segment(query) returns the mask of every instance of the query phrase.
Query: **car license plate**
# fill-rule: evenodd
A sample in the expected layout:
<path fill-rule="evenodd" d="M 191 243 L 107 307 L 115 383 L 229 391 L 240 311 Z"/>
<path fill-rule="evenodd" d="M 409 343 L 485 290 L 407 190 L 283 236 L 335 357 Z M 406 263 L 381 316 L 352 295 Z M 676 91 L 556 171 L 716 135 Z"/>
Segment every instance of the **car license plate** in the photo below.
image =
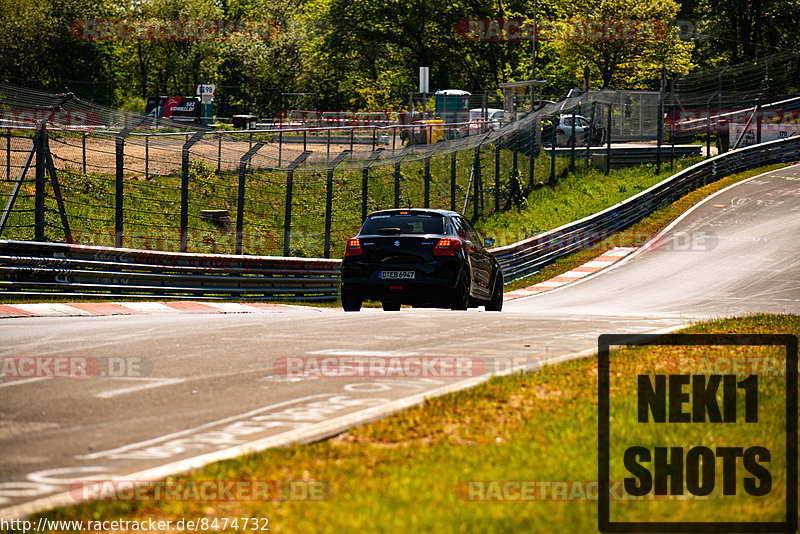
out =
<path fill-rule="evenodd" d="M 379 271 L 379 278 L 382 279 L 398 280 L 399 279 L 415 279 L 415 271 Z"/>

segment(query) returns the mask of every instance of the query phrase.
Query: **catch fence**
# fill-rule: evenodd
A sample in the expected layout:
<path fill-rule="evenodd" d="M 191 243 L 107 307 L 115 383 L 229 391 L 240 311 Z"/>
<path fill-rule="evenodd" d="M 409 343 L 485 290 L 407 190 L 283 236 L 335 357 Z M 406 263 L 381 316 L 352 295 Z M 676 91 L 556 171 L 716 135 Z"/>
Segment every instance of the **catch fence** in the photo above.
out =
<path fill-rule="evenodd" d="M 717 86 L 724 77 L 694 76 L 663 84 L 661 92 L 577 91 L 568 99 L 545 105 L 514 120 L 475 120 L 446 124 L 434 120 L 416 124 L 348 125 L 332 128 L 275 128 L 268 130 L 220 131 L 104 108 L 77 98 L 0 84 L 0 238 L 29 241 L 60 242 L 155 250 L 333 258 L 341 255 L 347 238 L 356 233 L 366 214 L 377 209 L 397 207 L 427 207 L 451 209 L 476 219 L 507 208 L 531 188 L 556 181 L 564 170 L 591 164 L 604 168 L 646 160 L 658 167 L 679 156 L 699 153 L 701 146 L 675 147 L 677 133 L 706 136 L 709 157 L 712 126 L 719 134 L 719 122 L 709 109 L 705 117 L 706 128 L 684 128 L 673 112 L 695 111 L 710 101 L 675 89 L 684 86 L 701 92 Z M 582 124 L 580 135 L 571 135 L 565 124 Z M 640 141 L 637 150 L 617 142 Z M 774 73 L 782 63 L 779 57 L 770 63 Z M 736 91 L 723 88 L 727 99 Z"/>

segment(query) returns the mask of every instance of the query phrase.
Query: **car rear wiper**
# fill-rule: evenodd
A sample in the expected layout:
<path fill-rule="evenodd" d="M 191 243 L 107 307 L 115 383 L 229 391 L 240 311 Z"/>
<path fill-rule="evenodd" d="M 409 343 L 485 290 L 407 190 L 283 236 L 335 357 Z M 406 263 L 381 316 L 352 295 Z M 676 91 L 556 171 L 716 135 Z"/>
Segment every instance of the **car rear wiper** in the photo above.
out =
<path fill-rule="evenodd" d="M 385 228 L 382 228 L 378 230 L 377 229 L 377 234 L 382 235 L 398 235 L 402 233 L 401 229 L 396 227 L 389 227 Z"/>

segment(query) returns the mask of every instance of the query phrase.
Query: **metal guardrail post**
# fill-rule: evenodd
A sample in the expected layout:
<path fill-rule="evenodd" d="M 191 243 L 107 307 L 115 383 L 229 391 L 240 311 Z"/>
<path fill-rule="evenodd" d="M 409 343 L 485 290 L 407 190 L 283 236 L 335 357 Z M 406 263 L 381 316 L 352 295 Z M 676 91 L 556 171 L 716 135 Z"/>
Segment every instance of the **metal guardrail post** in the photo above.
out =
<path fill-rule="evenodd" d="M 333 177 L 336 166 L 340 164 L 351 152 L 349 150 L 345 150 L 338 155 L 328 166 L 327 170 L 326 193 L 325 231 L 324 258 L 330 258 L 331 240 L 332 216 L 333 181 Z"/>
<path fill-rule="evenodd" d="M 44 138 L 47 135 L 45 129 L 40 129 L 34 135 L 34 141 L 36 153 L 35 158 L 35 199 L 34 204 L 35 208 L 34 217 L 34 240 L 41 242 L 46 241 L 45 234 L 45 226 L 46 222 L 45 217 L 45 188 L 46 184 L 45 171 Z"/>
<path fill-rule="evenodd" d="M 235 254 L 243 254 L 243 235 L 245 194 L 247 169 L 251 159 L 266 143 L 259 141 L 252 147 L 240 158 L 239 167 L 239 174 L 237 208 L 236 231 Z"/>
<path fill-rule="evenodd" d="M 205 135 L 205 132 L 197 132 L 189 138 L 187 138 L 182 148 L 181 179 L 181 195 L 180 234 L 181 238 L 180 247 L 180 252 L 186 252 L 188 247 L 188 219 L 189 193 L 188 189 L 189 181 L 189 157 L 191 147 Z"/>
<path fill-rule="evenodd" d="M 362 168 L 362 189 L 361 212 L 361 219 L 362 223 L 366 220 L 368 208 L 368 190 L 369 168 L 372 163 L 380 156 L 384 149 L 380 149 L 373 152 L 365 161 Z"/>
<path fill-rule="evenodd" d="M 284 241 L 283 252 L 284 256 L 290 256 L 291 230 L 293 191 L 293 177 L 295 168 L 305 161 L 312 152 L 310 151 L 304 151 L 287 167 L 286 190 L 284 228 Z"/>

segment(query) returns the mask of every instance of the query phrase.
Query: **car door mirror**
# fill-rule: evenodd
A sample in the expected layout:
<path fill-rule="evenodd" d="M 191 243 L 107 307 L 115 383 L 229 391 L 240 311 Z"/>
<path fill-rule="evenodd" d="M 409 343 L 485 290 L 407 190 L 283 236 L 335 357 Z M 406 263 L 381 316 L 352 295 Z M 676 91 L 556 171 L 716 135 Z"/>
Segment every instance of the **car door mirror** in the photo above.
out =
<path fill-rule="evenodd" d="M 494 239 L 490 237 L 486 237 L 484 240 L 484 246 L 488 248 L 493 247 L 494 247 L 495 243 L 495 241 Z"/>

